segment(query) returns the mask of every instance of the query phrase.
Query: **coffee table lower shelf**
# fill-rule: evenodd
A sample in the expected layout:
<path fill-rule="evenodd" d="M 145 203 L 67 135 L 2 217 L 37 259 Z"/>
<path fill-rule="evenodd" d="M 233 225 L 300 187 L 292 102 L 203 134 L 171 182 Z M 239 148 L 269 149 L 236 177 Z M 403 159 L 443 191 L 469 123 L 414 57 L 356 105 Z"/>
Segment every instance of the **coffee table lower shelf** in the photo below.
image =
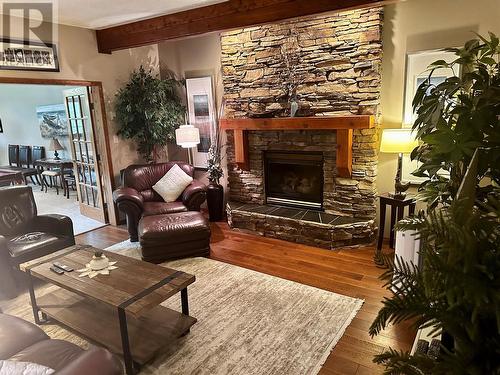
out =
<path fill-rule="evenodd" d="M 117 354 L 123 355 L 118 314 L 117 310 L 108 305 L 85 298 L 64 289 L 60 289 L 44 296 L 37 297 L 37 305 L 44 314 L 92 340 L 106 347 L 111 351 Z M 188 332 L 191 326 L 196 323 L 196 319 L 162 306 L 157 306 L 138 318 L 127 313 L 128 331 L 132 356 L 134 361 L 142 365 L 151 360 L 158 351 L 171 343 L 181 336 Z"/>

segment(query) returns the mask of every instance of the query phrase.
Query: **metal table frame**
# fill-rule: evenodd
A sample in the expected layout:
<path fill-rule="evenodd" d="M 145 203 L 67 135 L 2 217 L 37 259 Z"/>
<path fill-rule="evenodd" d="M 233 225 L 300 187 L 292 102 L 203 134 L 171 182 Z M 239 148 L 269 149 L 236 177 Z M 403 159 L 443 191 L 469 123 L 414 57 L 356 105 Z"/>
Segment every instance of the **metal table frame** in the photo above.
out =
<path fill-rule="evenodd" d="M 176 272 L 137 294 L 119 305 L 117 309 L 118 313 L 120 331 L 124 361 L 127 375 L 134 375 L 140 371 L 140 364 L 134 361 L 132 355 L 130 346 L 126 312 L 126 308 L 147 295 L 160 288 L 184 272 L 180 271 L 176 271 Z M 48 323 L 49 319 L 45 313 L 38 306 L 34 289 L 33 276 L 29 267 L 25 271 L 28 276 L 28 282 L 29 292 L 33 314 L 35 322 L 39 325 Z M 188 292 L 187 287 L 179 291 L 181 294 L 181 308 L 182 314 L 189 316 Z M 189 333 L 189 329 L 185 334 Z"/>

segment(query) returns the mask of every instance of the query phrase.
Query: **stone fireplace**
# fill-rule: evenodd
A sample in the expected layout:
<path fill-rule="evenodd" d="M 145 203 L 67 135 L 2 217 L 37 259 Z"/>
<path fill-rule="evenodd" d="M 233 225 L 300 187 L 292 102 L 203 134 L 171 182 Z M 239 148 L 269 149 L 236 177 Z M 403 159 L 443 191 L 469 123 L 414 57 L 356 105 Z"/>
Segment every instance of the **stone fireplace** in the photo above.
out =
<path fill-rule="evenodd" d="M 380 90 L 382 8 L 349 11 L 327 16 L 308 17 L 278 24 L 266 25 L 223 33 L 221 37 L 225 114 L 228 119 L 248 119 L 278 117 L 285 123 L 289 105 L 286 90 L 286 70 L 280 54 L 280 45 L 288 42 L 291 35 L 295 35 L 298 53 L 297 66 L 303 78 L 297 89 L 298 116 L 306 116 L 299 131 L 291 126 L 274 130 L 257 127 L 243 131 L 227 130 L 227 150 L 229 191 L 228 218 L 231 226 L 259 233 L 263 235 L 332 249 L 336 247 L 370 243 L 375 237 L 377 141 L 377 128 L 351 128 L 348 133 L 352 144 L 349 155 L 352 161 L 352 170 L 340 174 L 338 151 L 342 137 L 339 130 L 308 127 L 307 119 L 320 116 L 325 119 L 377 115 Z M 244 137 L 245 148 L 234 148 L 243 141 Z M 243 152 L 246 164 L 240 164 Z"/>

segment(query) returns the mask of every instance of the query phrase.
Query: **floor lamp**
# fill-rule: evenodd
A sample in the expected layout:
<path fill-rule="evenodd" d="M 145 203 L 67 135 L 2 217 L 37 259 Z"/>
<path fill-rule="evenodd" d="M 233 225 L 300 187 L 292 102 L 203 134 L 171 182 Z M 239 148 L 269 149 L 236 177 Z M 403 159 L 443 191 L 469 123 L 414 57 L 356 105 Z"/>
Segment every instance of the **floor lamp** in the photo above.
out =
<path fill-rule="evenodd" d="M 182 125 L 177 129 L 175 131 L 176 141 L 177 145 L 188 149 L 188 158 L 189 164 L 193 165 L 192 148 L 197 146 L 200 142 L 200 138 L 199 129 L 191 125 Z"/>

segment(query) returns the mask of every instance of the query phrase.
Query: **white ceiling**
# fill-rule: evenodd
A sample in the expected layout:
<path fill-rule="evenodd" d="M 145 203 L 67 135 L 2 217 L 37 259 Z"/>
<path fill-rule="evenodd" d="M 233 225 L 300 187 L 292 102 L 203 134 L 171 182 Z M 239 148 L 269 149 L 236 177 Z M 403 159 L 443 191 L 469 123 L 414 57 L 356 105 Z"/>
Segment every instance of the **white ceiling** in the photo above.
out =
<path fill-rule="evenodd" d="M 163 15 L 223 2 L 228 0 L 60 0 L 56 3 L 58 10 L 58 23 L 61 24 L 81 27 L 93 29 L 99 29 Z"/>

